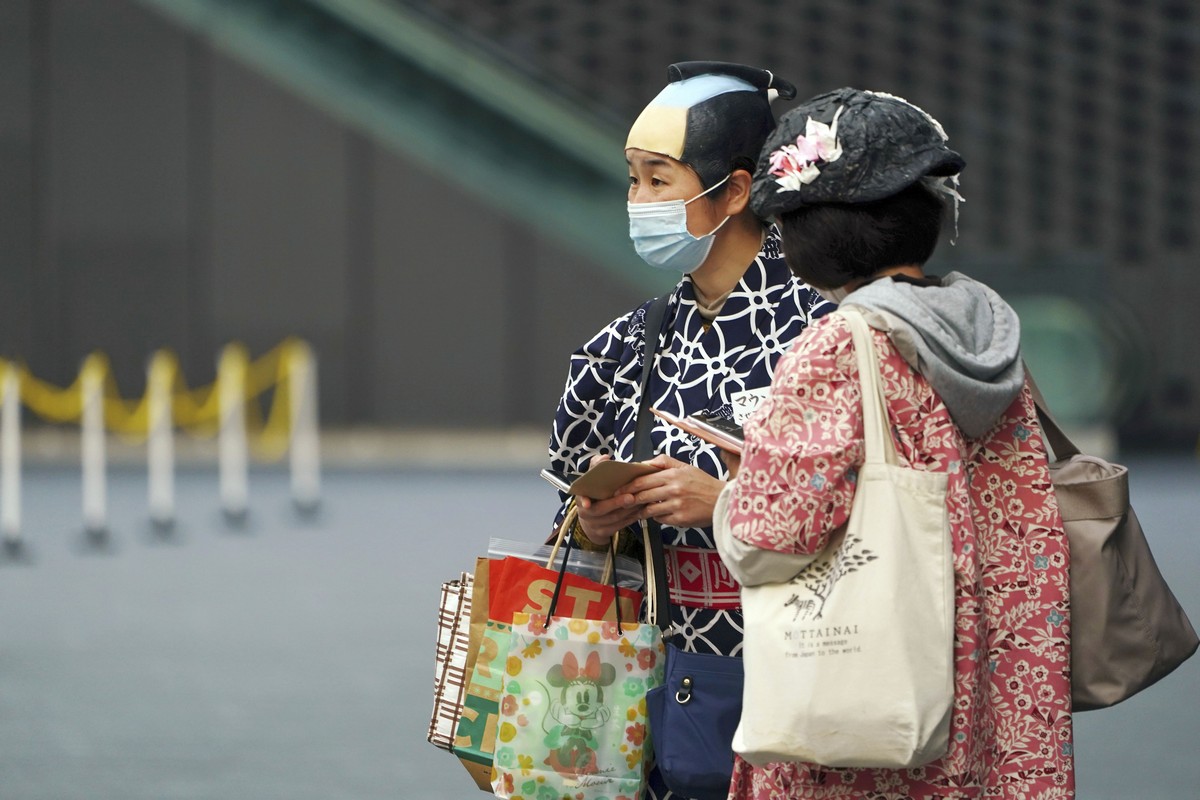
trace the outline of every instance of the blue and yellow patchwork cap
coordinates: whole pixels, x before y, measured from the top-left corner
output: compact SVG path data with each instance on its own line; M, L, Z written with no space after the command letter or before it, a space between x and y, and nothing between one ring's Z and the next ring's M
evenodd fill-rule
M668 68L669 84L648 104L631 127L625 146L668 156L690 166L698 173L705 188L714 185L735 169L744 169L752 173L765 139L776 125L770 104L775 95L788 99L796 97L795 87L767 70L744 65L711 61L692 61L673 64Z

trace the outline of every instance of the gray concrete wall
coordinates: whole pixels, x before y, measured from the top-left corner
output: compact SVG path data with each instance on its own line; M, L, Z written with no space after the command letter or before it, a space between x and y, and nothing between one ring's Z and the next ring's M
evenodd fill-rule
M109 353L124 396L141 396L146 360L160 346L179 351L190 385L209 383L221 345L240 339L256 357L290 334L309 339L321 360L322 418L328 424L370 423L413 427L547 425L563 381L568 354L602 324L642 299L587 260L539 237L522 224L450 188L439 176L374 143L129 0L0 0L0 297L0 355L25 360L37 376L62 384L71 383L86 353L98 349Z

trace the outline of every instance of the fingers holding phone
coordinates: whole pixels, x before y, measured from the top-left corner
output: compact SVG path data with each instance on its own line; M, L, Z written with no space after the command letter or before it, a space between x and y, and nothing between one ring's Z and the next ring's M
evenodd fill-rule
M592 472L601 464L612 460L609 456L596 456L591 463L587 475L592 475L591 481L581 481L579 485L572 487L572 493L576 494L580 524L586 537L595 544L606 545L619 530L637 523L642 517L642 507L631 493L618 491L607 497L592 497L579 491L592 491L599 496L609 492L608 484L619 478L606 477L603 473L614 472L619 469L613 461L613 468L601 468L597 473Z
M712 524L712 516L717 497L725 483L694 466L665 455L660 455L646 463L659 469L655 472L639 477L620 488L621 492L631 494L637 505L644 507L643 518L652 518L662 524L678 527L706 527Z

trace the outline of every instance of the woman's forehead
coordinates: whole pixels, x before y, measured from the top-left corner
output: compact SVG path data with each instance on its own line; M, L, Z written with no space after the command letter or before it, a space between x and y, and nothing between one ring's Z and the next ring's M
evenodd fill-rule
M625 150L626 162L632 166L648 168L659 168L681 170L686 170L688 165L664 153L630 147Z

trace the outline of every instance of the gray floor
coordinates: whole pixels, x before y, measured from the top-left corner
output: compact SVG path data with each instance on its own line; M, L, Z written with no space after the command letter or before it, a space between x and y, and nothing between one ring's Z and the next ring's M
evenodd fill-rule
M285 475L266 471L252 476L252 512L245 530L228 530L217 511L215 475L205 469L180 475L180 528L168 539L152 533L145 522L144 480L137 472L121 470L111 474L112 538L107 549L87 545L80 529L78 473L45 468L26 475L25 513L30 562L0 566L0 800L313 799L468 798L481 796L453 758L424 742L430 704L434 616L439 582L469 566L491 537L540 538L554 502L550 489L531 472L347 471L326 475L324 508L317 518L303 521L290 512ZM1078 787L1083 800L1200 798L1200 658L1150 691L1117 708L1077 716ZM1195 619L1200 620L1200 466L1190 458L1133 461L1134 499L1164 571Z

